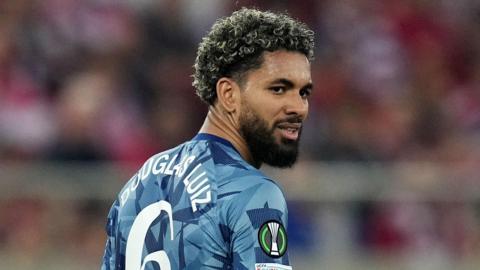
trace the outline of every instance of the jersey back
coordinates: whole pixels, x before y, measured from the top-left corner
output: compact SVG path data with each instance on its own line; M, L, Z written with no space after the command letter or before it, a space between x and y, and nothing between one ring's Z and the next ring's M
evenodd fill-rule
M143 166L128 182L120 192L110 211L106 227L108 238L102 265L102 270L185 269L290 269L287 252L287 209L284 196L277 184L263 175L260 171L246 163L229 142L221 138L208 134L198 134L194 139L172 149L153 156Z

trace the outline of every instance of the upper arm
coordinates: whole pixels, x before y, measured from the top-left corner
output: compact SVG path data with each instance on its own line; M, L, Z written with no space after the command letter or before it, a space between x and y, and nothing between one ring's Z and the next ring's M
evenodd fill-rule
M108 215L106 227L105 226L107 237L106 243L101 269L106 270L116 269L116 256L115 258L116 250L116 228L117 216L118 206L116 201L112 206Z
M288 213L284 195L278 186L272 182L265 180L260 184L252 186L241 193L232 201L232 217L230 225L233 231L232 238L232 247L233 263L234 269L255 269L255 264L262 263L275 263L285 265L289 264L287 249L287 231Z

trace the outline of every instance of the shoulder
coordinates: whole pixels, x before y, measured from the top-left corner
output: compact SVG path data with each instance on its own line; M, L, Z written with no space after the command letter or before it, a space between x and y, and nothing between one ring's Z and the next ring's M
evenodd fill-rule
M234 252L236 252L242 265L254 265L254 262L272 262L288 264L288 256L283 256L286 252L286 242L287 244L286 232L288 224L288 211L286 201L283 193L280 187L274 182L268 178L254 177L251 179L247 179L239 192L224 199L221 211L220 221L231 231L231 236ZM260 245L260 232L262 232L262 237L268 238L268 232L264 230L270 225L280 227L284 236L279 243L280 250L275 254L270 252L267 241L262 248Z
M283 192L279 185L272 180L260 175L247 175L243 178L238 178L237 181L231 181L227 187L220 190L218 194L218 200L223 206L222 208L223 216L228 220L236 222L247 217L249 221L268 219L282 220L286 223L288 212L286 200Z
M279 185L272 179L263 174L261 171L247 164L238 164L242 166L237 166L237 164L229 164L224 166L218 166L217 173L219 184L219 191L234 193L237 199L240 197L247 199L251 199L253 197L262 197L262 195L267 197L284 198L283 193Z
M264 207L280 209L285 209L285 198L284 194L282 190L278 184L272 180L267 178L258 176L255 176L250 178L242 183L243 188L240 193L238 193L234 200L236 200L244 202L245 208L259 208Z

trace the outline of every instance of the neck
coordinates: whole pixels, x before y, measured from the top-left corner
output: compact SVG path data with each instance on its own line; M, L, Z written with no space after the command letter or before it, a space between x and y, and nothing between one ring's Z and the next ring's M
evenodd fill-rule
M259 169L260 165L255 162L253 158L246 142L240 133L239 128L230 114L222 111L215 106L210 106L209 111L205 120L199 132L204 133L212 134L225 139L231 143L240 154L245 161Z

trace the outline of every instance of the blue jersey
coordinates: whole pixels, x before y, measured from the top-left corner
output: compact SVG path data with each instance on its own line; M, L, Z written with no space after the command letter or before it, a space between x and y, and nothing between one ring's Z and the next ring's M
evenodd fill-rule
M228 141L213 135L201 133L191 140L174 148L156 155L149 159L124 187L110 210L106 227L108 238L102 265L102 270L185 269L252 269L261 270L290 269L287 251L287 208L284 196L277 184L246 162Z

